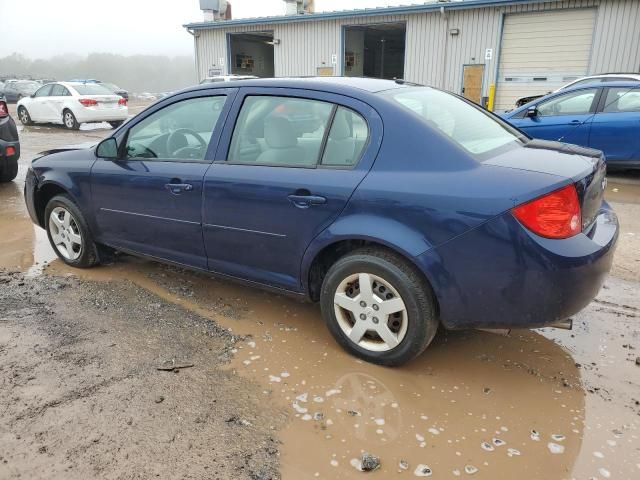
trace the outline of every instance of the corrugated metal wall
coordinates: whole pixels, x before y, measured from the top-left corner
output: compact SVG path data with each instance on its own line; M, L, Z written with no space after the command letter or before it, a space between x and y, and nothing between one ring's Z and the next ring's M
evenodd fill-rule
M227 62L226 33L271 30L282 43L275 46L275 75L282 76L315 75L317 67L330 66L332 54L337 55L338 63L335 67L335 74L341 74L342 50L342 27L348 25L393 22L406 22L406 33L405 78L416 82L434 85L456 92L461 92L463 64L485 64L484 93L494 80L499 59L500 38L504 14L570 8L598 7L593 50L589 69L591 73L607 71L638 71L640 67L640 0L565 0L522 5L450 11L443 15L439 12L367 17L353 17L341 19L241 26L208 30L198 30L199 36L196 41L197 66L200 78L205 77L211 65L220 66L220 58ZM460 34L453 37L448 33L451 28L459 28ZM486 49L492 49L492 59L485 60Z

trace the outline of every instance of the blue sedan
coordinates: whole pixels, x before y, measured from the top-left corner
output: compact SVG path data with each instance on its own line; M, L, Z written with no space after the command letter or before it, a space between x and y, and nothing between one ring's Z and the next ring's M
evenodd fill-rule
M473 104L446 92L397 81L348 78L260 79L196 86L159 100L94 147L51 150L33 161L26 178L25 199L33 222L45 229L56 253L68 266L93 267L119 251L200 270L318 302L329 330L343 347L365 360L386 365L399 365L418 355L429 345L440 325L448 329L568 326L567 319L588 304L598 292L610 268L618 234L618 218L603 199L606 168L600 151L532 139Z
M553 93L529 103L510 112L498 114L503 118L532 137L541 139L556 140L578 145L603 150L609 167L622 168L640 168L640 84L636 82L610 82L589 84Z

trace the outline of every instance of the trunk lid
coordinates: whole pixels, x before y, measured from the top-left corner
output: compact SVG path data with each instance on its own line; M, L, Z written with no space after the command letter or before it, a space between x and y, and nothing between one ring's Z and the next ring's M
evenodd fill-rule
M582 221L582 228L583 232L591 226L601 207L606 186L606 166L603 153L599 150L553 141L532 139L524 147L500 154L483 162L484 164L550 174L567 178L573 182L576 188L581 205Z

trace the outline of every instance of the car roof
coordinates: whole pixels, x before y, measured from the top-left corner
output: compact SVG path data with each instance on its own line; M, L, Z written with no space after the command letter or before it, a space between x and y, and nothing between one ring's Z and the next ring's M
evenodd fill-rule
M360 77L280 77L278 78L268 78L246 79L238 80L234 82L234 87L298 88L316 90L338 93L354 93L359 90L374 93L386 90L408 86L416 86L418 85L400 80L389 80ZM218 83L204 84L190 87L182 92L214 88L229 88L229 86Z
M632 78L636 78L640 80L640 73L635 73L631 72L627 73L619 72L621 73L608 73L592 75L587 76L574 80L577 81L592 78L598 78L617 77L624 76Z

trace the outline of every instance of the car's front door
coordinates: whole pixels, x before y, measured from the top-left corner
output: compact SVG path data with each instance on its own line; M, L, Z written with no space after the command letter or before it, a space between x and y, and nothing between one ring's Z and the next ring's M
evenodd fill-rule
M591 131L590 146L604 151L607 162L619 162L640 161L640 87L611 87L606 88L597 113L594 118Z
M51 84L47 84L37 90L28 105L29 114L32 120L38 122L47 122L52 120L48 109L47 103L49 99L53 85Z
M597 104L599 89L595 88L586 88L557 95L545 100L541 100L536 106L535 114L515 120L512 123L534 138L550 140L560 140L567 143L571 143L584 146L588 146L591 121Z
M221 124L229 107L228 99L235 91L231 89L216 89L214 93L199 92L196 96L180 99L156 110L131 125L120 144L120 158L116 160L98 159L91 170L92 201L99 241L108 245L199 268L206 269L206 258L202 236L202 194L204 174L210 166L220 133Z
M238 120L226 123L215 162L205 176L204 235L210 270L287 289L298 290L300 286L300 269L302 256L313 238L331 223L340 213L355 189L367 173L375 158L382 138L382 123L374 110L357 100L336 95L300 90L246 88L237 96L229 118Z

